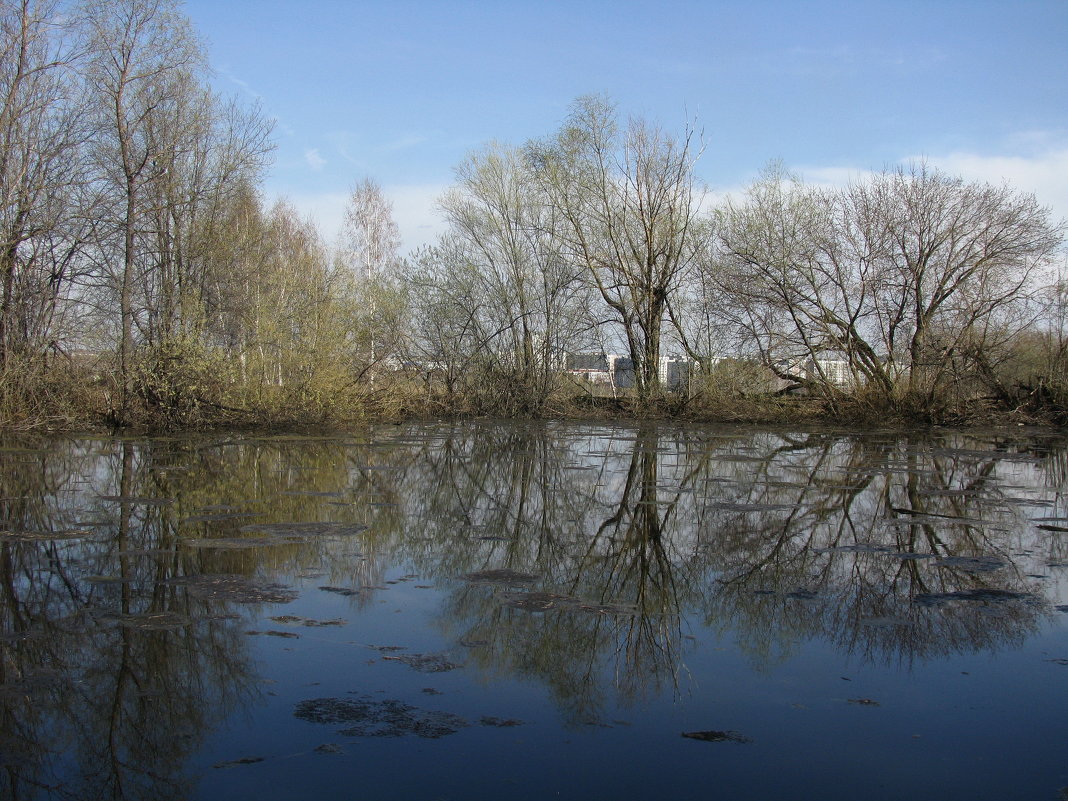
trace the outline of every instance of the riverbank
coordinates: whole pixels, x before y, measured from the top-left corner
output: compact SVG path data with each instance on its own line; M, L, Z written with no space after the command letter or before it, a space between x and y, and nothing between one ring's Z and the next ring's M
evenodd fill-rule
M795 394L729 392L713 387L696 387L685 393L666 393L654 399L640 400L626 393L602 397L566 384L536 401L503 393L450 393L412 382L383 382L337 386L229 387L209 382L189 383L183 386L161 380L145 381L121 403L116 383L106 376L72 366L68 369L10 374L0 385L0 431L18 432L120 431L145 434L234 429L255 431L338 430L365 423L400 423L413 420L494 418L590 421L658 420L735 424L817 424L909 428L942 425L963 427L1017 425L1063 426L1068 423L1068 410L1051 394L1031 394L1019 399L980 398L928 406L914 402L890 404L862 396L844 394L832 399Z

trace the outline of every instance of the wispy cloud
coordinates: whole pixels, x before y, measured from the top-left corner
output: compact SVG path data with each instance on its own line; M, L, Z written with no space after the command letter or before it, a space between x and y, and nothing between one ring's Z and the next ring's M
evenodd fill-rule
M386 143L377 148L382 152L395 152L410 149L418 146L428 141L430 137L420 134L408 134Z
M317 148L312 148L304 151L304 158L306 163L312 170L317 172L322 170L327 163L326 159L322 157Z
M296 135L294 129L288 125L276 115L272 115L270 118L275 125L277 129L281 131L289 137L293 137Z
M343 131L332 131L326 134L327 139L341 158L348 163L353 165L360 166L366 163L356 156L355 147L359 141L359 137L351 132L342 130Z
M225 66L218 68L218 72L222 75L229 81L240 89L244 93L257 102L266 106L266 101L263 95L255 89L250 83L239 77L232 72ZM271 114L269 118L274 123L276 128L286 135L291 137L295 135L295 130L276 115Z
M862 47L848 44L818 48L799 46L787 50L782 61L778 63L778 70L805 75L828 75L864 69L886 70L909 73L931 69L948 60L947 52L935 47L922 47L913 49ZM770 63L775 68L776 60L771 58Z
M233 84L237 86L245 93L254 99L258 100L262 100L262 96L259 92L255 91L249 83L232 73L227 66L217 67L217 71Z

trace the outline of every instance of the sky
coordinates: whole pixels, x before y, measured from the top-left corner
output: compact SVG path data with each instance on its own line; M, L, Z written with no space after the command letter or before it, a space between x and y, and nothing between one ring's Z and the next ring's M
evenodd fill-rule
M680 133L688 122L702 130L705 149L696 171L716 196L739 191L775 159L811 182L835 184L917 159L970 180L1007 182L1051 208L1055 220L1068 219L1068 0L704 0L615 0L481 0L186 0L185 11L208 46L218 91L256 101L274 122L277 151L264 186L267 198L284 197L332 238L340 228L348 195L357 182L372 177L391 200L406 250L429 243L444 229L435 204L463 157L491 140L515 145L556 132L576 97L598 93L612 98L623 116L640 117Z

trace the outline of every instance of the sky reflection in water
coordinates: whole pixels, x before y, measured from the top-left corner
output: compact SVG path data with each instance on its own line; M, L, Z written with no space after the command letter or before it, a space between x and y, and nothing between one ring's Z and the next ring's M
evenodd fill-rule
M479 423L380 428L336 438L9 441L0 456L0 655L0 758L5 798L654 798L1054 798L1068 783L1068 635L1068 504L1062 496L1068 464L1064 438L1045 432L895 434Z

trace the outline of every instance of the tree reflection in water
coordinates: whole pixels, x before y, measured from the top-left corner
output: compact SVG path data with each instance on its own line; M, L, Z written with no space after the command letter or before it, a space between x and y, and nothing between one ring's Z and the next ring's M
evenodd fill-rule
M942 656L1015 647L1036 630L1048 612L1058 570L1068 561L1060 488L1066 475L1064 442L1055 436L793 433L647 425L635 428L554 424L442 424L324 439L77 441L8 448L0 462L0 757L10 798L178 798L188 795L196 779L188 767L214 726L263 703L245 629L276 601L329 586L349 593L350 615L369 613L388 570L407 570L442 593L434 624L465 656L466 668L490 678L527 678L548 687L568 724L600 723L617 703L688 692L685 661L706 629L732 638L757 668L784 660L806 641L819 640L873 663L908 666ZM324 521L368 525L314 529L271 541L280 524ZM234 589L301 584L286 597ZM225 577L230 594L204 590L204 577Z
M0 634L0 738L5 798L186 798L192 785L186 764L215 726L260 697L259 679L251 665L240 614L255 614L255 606L219 601L195 590L200 576L223 574L250 577L282 571L298 549L292 546L258 551L185 547L199 523L189 524L190 512L243 498L277 498L279 488L292 486L286 475L293 453L281 448L198 449L194 445L91 441L51 449L10 451L0 465L0 580L2 627ZM235 534L244 517L213 522L215 534ZM277 519L285 511L262 507L260 516Z
M786 658L801 641L820 637L866 659L898 663L1019 644L1049 607L1022 551L1063 546L1035 529L1030 519L1045 501L1007 483L1022 471L1040 486L1045 460L995 440L934 439L916 436L858 437L826 434L714 433L699 429L577 430L547 426L537 431L510 427L457 429L413 460L397 486L409 530L425 533L415 550L399 535L396 545L422 572L444 582L482 569L504 568L541 577L536 589L607 608L585 615L580 604L560 602L541 612L519 611L504 602L510 589L463 585L454 591L441 623L458 640L476 644L471 661L490 673L529 675L547 683L571 721L597 720L609 678L625 700L676 682L683 665L682 619L695 613L713 630L735 630L757 667Z

